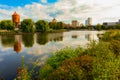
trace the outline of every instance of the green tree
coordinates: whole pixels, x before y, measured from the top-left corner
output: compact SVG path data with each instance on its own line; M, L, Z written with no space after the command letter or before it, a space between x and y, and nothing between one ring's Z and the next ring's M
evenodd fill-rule
M64 26L63 22L57 22L57 29L63 29L64 27Z
M49 25L47 21L41 20L39 20L35 23L36 31L40 31L45 32L49 30Z
M21 28L19 28L23 31L21 32L34 32L34 23L32 19L24 19L21 23Z
M114 27L116 27L116 29L120 29L120 24L118 24Z
M50 22L49 24L50 28L55 29L63 29L64 27L64 23L62 22Z
M98 23L96 26L97 31L98 30L101 30L102 29L102 25Z
M10 20L2 20L0 23L0 29L7 30L14 30L14 23Z
M81 28L80 26L80 29L86 29L88 28L84 25L83 24Z

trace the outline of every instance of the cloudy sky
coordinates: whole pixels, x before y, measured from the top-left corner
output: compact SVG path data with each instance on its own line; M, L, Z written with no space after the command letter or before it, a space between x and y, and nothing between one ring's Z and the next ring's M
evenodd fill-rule
M38 19L43 19L49 21L51 21L54 17L59 21L63 21L70 24L71 20L77 20L82 23L85 23L85 21L88 17L92 17L93 21L93 24L101 23L106 22L114 22L118 21L119 18L120 20L120 0L0 0L0 20L7 19L11 19L11 16L14 12L15 10L21 17L21 21L26 18L31 18L35 21L40 20Z

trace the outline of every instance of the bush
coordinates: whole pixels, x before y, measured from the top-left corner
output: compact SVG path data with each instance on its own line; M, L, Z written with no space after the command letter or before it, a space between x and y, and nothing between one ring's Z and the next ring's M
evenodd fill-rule
M83 52L83 49L81 48L78 49L78 48L77 49L68 48L67 46L66 48L62 49L60 51L58 51L54 54L51 55L51 57L47 61L46 63L45 66L42 66L42 68L40 69L40 74L39 75L42 78L44 79L45 78L47 80L50 73L53 72L56 68L58 68L59 66L61 66L62 62L67 59L69 59L69 58L77 57L78 55L80 55L80 53L82 53ZM47 71L48 70L48 67L51 69L49 71ZM47 72L47 75L45 77L44 74L46 74L46 72ZM43 72L45 72L44 74L42 74ZM46 67L46 66L48 66ZM51 70L52 69L52 70ZM42 72L42 73L41 73Z
M111 30L109 31L108 31L103 35L102 40L103 41L109 41L116 40L120 40L120 30Z
M87 79L92 80L93 78L90 73L91 73L93 60L95 60L93 58L87 55L84 55L82 56L69 59L66 60L62 62L62 66L61 66L54 71L54 72L50 74L49 79L52 80L89 80Z

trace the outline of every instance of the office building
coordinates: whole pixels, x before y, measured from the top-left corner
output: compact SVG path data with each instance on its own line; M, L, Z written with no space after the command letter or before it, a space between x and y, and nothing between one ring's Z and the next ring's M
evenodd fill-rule
M92 18L90 17L89 16L87 20L85 20L85 25L87 26L91 26L92 24Z
M73 20L72 23L72 27L78 27L79 26L79 22L77 20Z

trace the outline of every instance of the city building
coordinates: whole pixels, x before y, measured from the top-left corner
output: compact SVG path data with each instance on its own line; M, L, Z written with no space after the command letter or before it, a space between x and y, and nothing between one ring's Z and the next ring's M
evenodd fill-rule
M15 12L14 13L12 16L12 20L15 25L15 28L19 28L20 24L20 15Z
M114 26L118 24L120 24L120 20L119 18L118 22L103 22L103 25L106 26Z
M78 27L79 26L79 22L77 20L73 20L72 23L72 27Z
M92 18L90 17L89 16L87 20L85 20L85 25L87 26L91 26L92 24Z
M88 23L88 20L85 20L85 24L87 27Z
M114 26L119 23L117 22L104 22L103 25L106 26Z

